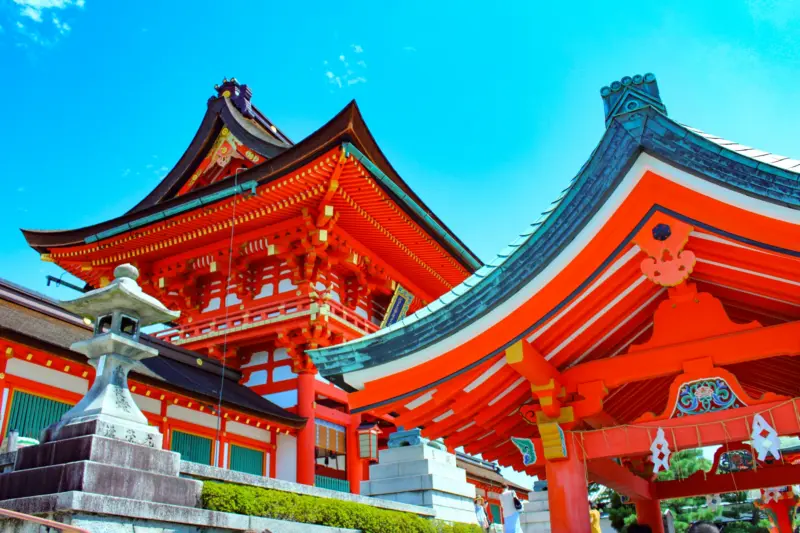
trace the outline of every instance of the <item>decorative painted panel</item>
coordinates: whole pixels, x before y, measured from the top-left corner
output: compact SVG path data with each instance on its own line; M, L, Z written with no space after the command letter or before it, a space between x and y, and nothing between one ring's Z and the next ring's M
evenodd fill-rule
M248 448L235 445L231 445L230 450L230 470L242 472L260 476L264 474L264 452Z
M181 454L181 459L187 461L208 465L211 464L212 439L190 434L175 430L172 430L171 450Z
M722 378L715 377L684 383L680 388L672 417L679 417L721 411L741 407L745 405L731 389L730 385Z
M59 420L73 405L20 391L13 391L9 419L7 426L7 431L16 429L22 437L38 439L42 430Z

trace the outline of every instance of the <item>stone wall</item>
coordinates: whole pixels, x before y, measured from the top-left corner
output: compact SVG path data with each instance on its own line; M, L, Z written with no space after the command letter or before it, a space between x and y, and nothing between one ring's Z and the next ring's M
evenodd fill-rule
M68 492L60 494L4 501L3 507L16 511L39 516L97 533L184 533L228 533L236 531L246 531L278 533L359 533L359 530L335 528L197 509L77 492ZM40 533L40 526L30 522L0 518L0 533Z
M523 504L523 510L520 514L520 523L524 533L547 533L551 532L548 492L544 491L535 491L528 494L529 501Z
M425 443L416 445L391 448L379 451L379 463L370 466L370 480L362 483L362 492L377 498L419 506L431 507L435 512L436 519L467 523L476 523L474 508L475 487L466 481L466 472L456 465L456 456L444 450L437 449Z
M241 484L294 493L365 504L374 507L410 513L426 517L434 517L435 511L428 507L384 499L346 493L270 478L263 477L185 461L181 461L180 471L182 476L189 477L200 480L211 480Z

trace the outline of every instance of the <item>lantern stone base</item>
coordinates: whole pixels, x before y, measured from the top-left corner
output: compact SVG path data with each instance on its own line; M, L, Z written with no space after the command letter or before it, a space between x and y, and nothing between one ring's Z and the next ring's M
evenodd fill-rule
M520 514L520 523L524 533L549 533L551 529L548 492L530 492L528 496L529 501L524 503L523 510Z
M180 455L169 451L147 447L97 435L84 435L56 441L20 449L17 453L14 472L0 474L0 500L4 500L74 491L79 491L175 505L193 507L197 506L202 484L197 481L179 477Z
M474 508L475 487L466 481L466 472L456 465L456 456L444 450L436 449L424 443L416 445L392 448L379 451L379 463L370 466L370 480L362 482L361 489L364 495L405 503L433 508L438 519L457 522L476 523Z

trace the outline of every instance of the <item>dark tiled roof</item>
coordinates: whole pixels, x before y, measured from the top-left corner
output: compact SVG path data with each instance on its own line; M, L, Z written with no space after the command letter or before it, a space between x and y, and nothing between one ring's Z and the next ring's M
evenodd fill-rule
M512 489L524 492L528 492L532 489L520 486L508 480L501 475L495 465L486 461L459 452L457 455L457 466L465 470L469 477L497 487L502 487L505 483Z
M303 427L305 419L283 409L240 384L241 374L235 370L225 369L225 379L223 384L221 366L215 361L195 352L175 346L150 336L142 335L141 342L159 350L159 356L142 361L145 367L163 380L152 384L179 391L212 403L218 402L220 386L223 387L223 405L233 408L242 409L290 427ZM45 296L0 279L0 336L77 361L85 362L85 356L69 349L72 343L89 338L93 332L79 317L64 310L53 300ZM198 358L202 363L202 367L197 365Z
M312 359L322 375L348 390L353 390L346 382L346 373L384 364L417 352L470 325L510 297L541 272L584 227L614 191L639 154L645 153L674 165L700 178L742 194L791 208L800 208L800 167L792 165L790 170L775 165L783 160L759 160L765 153L748 152L727 145L678 123L650 107L614 117L596 149L561 195L543 215L491 261L465 281L424 308L389 327L349 343L309 352ZM568 302L568 298L508 345L526 336ZM503 351L505 344L468 367L458 370L455 375L466 371ZM576 293L593 281L593 276L576 289Z

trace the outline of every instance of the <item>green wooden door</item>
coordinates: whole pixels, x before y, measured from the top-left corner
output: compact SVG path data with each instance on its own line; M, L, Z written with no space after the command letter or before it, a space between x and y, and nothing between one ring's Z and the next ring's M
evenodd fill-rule
M181 454L181 459L186 461L209 465L211 464L212 439L172 430L171 450Z
M248 448L235 445L230 445L230 470L237 471L262 476L263 474L264 456L264 452Z
M50 425L58 421L73 405L20 391L13 391L9 419L6 432L17 429L20 436L36 439L40 438L41 431Z
M496 504L490 504L490 509L492 516L492 523L499 524L501 523L501 510L500 505Z

